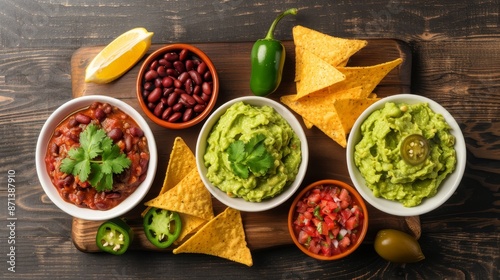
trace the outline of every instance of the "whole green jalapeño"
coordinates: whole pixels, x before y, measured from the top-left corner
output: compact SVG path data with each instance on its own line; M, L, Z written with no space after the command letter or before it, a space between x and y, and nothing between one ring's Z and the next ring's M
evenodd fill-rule
M275 39L273 34L277 24L281 19L287 15L297 15L297 8L292 8L280 14L273 22L264 39L260 39L255 42L252 48L251 55L251 67L250 88L254 95L261 96L265 96L271 94L277 89L281 82L282 75L285 58L285 47L280 41Z

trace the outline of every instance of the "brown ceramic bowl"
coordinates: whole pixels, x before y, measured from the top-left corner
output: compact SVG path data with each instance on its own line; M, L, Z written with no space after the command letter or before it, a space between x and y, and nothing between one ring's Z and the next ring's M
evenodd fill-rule
M196 125L207 117L215 105L219 90L219 81L217 72L213 63L205 53L193 45L185 44L170 44L155 51L146 58L141 67L137 78L136 87L137 98L142 109L151 120L160 126L171 129L183 129Z
M311 184L302 190L295 198L289 211L288 220L288 229L293 241L302 252L313 258L320 260L336 260L345 257L355 251L363 241L368 229L368 214L366 206L362 198L354 188L343 182L335 180L321 180ZM331 256L326 256L321 254L322 250L315 254L314 249L309 250L309 248L319 248L310 244L308 247L300 243L298 239L303 239L303 235L299 237L299 231L294 224L294 223L298 216L298 212L296 210L297 204L310 194L313 189L316 189L321 186L331 186L347 190L351 196L352 202L349 207L335 211L333 213L330 217L336 216L341 220L342 211L351 211L352 213L350 217L354 217L357 212L349 210L352 206L357 205L361 210L363 218L358 220L359 222L353 230L347 231L348 226L342 225L340 231L336 236L335 241L331 241ZM348 246L344 246L342 239L347 238L351 241ZM343 232L345 237L340 238ZM324 223L326 223L326 216L324 219ZM313 225L314 229L319 228ZM334 200L335 204L338 200ZM335 230L330 231L334 232Z

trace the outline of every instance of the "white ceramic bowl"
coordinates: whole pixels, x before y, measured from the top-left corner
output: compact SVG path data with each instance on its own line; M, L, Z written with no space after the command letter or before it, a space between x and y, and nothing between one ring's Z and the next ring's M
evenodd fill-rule
M255 96L246 96L231 100L218 108L207 120L200 132L196 146L196 159L197 167L203 182L213 196L225 205L241 211L254 212L269 210L283 203L295 193L300 186L306 173L308 164L309 154L307 140L302 127L297 119L289 110L279 103L268 98ZM301 142L302 161L300 165L299 170L294 182L278 195L272 198L259 202L248 202L241 198L234 198L230 197L211 183L206 176L207 170L203 159L206 148L207 140L212 128L219 119L221 115L225 113L228 108L239 101L256 106L262 106L267 105L272 107L287 121L298 136Z
M421 96L409 94L399 94L384 98L374 103L363 112L357 120L354 125L348 139L346 155L349 174L354 185L363 198L370 204L376 208L386 213L398 216L413 216L427 213L442 205L456 190L462 179L466 164L466 147L463 135L459 126L455 120L448 111L436 102L428 98ZM441 183L435 196L429 198L425 198L420 205L413 207L404 207L401 203L381 198L375 197L370 189L365 185L365 181L354 162L354 147L361 139L360 126L367 117L376 110L383 108L386 102L400 103L404 102L408 104L423 103L428 103L430 107L433 111L442 115L451 128L451 134L455 136L456 140L455 146L457 161L455 170Z
M36 153L36 166L39 180L45 192L52 202L62 210L68 214L74 217L87 220L106 220L121 216L136 206L142 200L149 190L153 182L155 176L157 165L157 152L156 143L152 132L149 126L142 116L133 108L125 102L111 97L98 95L75 98L69 101L61 106L51 114L43 126L37 142ZM46 154L48 143L57 125L68 116L76 111L84 108L97 101L98 102L104 102L117 107L133 118L143 131L147 139L150 155L149 165L146 178L130 196L113 208L108 210L95 210L79 207L62 199L57 190L51 181L47 171L44 159Z

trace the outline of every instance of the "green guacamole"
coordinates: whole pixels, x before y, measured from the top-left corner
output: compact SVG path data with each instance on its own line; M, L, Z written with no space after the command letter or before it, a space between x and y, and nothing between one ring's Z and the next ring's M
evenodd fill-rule
M208 169L207 176L212 184L232 197L240 197L251 202L258 202L275 196L280 193L293 182L297 174L301 161L301 144L299 138L284 118L271 107L267 106L253 106L238 101L230 107L220 118L213 128L209 135L204 159L205 165ZM239 141L245 143L253 139L256 135L265 136L263 142L268 154L271 155L270 166L264 174L250 172L247 178L243 178L235 174L231 167L231 163L229 159L228 149L232 142Z
M385 107L374 112L362 123L361 129L362 139L355 147L354 157L355 163L365 180L367 185L373 192L376 197L380 197L400 202L407 207L419 206L424 198L432 197L436 194L441 183L455 168L457 160L454 147L455 138L450 132L450 128L442 115L433 112L426 103L412 104L396 104L388 101ZM411 135L417 135L426 142L427 154L418 164L408 162L404 157L401 146L405 138Z

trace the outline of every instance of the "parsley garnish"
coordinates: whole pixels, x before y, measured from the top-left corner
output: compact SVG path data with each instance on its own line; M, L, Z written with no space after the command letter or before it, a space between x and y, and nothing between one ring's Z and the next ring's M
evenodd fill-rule
M107 135L103 129L99 129L97 125L92 124L87 126L85 130L79 136L80 147L72 149L68 151L68 157L63 159L60 168L61 171L79 177L79 180L83 182L87 181L98 191L103 191L112 190L113 184L113 174L120 174L122 171L130 166L131 162L121 150Z
M254 135L246 144L242 140L237 140L230 144L227 150L228 156L233 173L242 178L247 179L249 176L250 172L258 176L265 175L269 169L269 168L273 166L274 160L271 154L267 150L264 144L265 135L261 134Z

